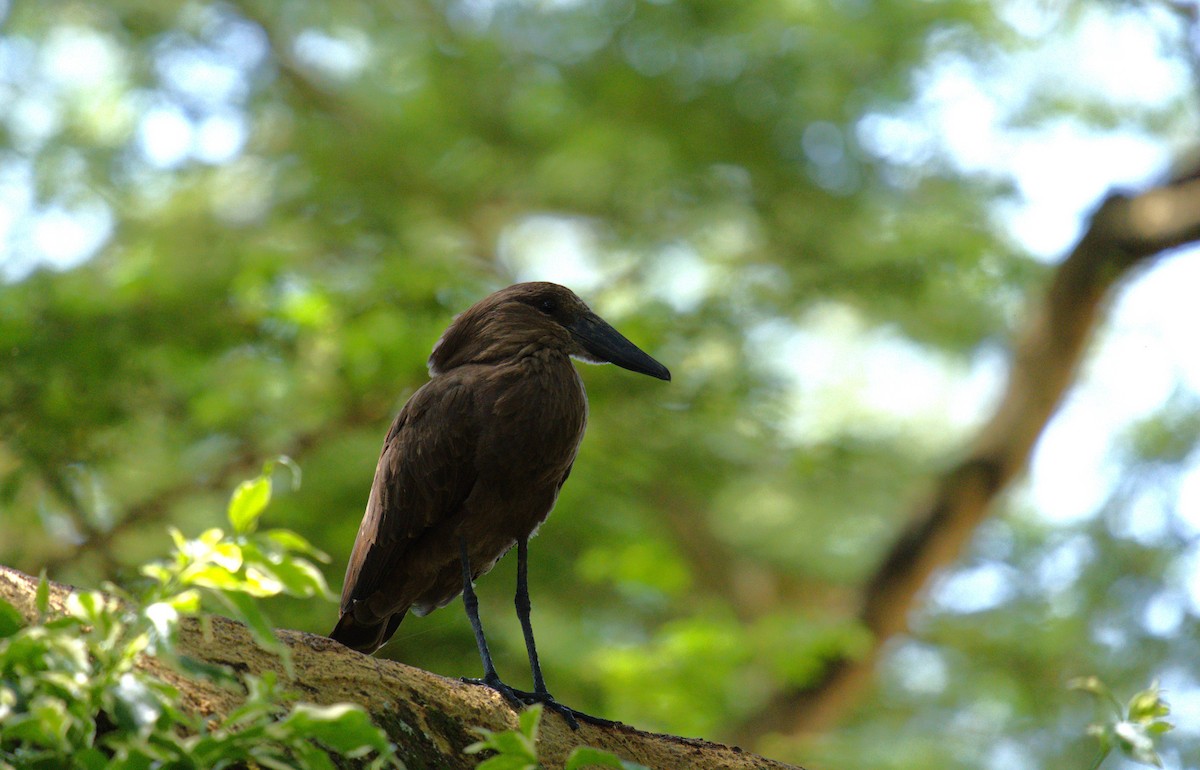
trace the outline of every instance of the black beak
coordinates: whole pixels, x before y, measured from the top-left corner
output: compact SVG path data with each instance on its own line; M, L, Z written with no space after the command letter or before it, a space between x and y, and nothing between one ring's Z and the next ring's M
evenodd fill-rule
M606 322L593 313L587 313L566 327L596 363L610 362L628 370L670 381L671 377L668 369L632 343Z

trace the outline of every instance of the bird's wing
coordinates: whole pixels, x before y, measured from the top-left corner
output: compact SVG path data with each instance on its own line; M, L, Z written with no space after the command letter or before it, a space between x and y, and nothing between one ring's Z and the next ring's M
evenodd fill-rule
M479 426L476 417L475 395L470 379L451 373L428 382L409 399L392 425L382 449L366 509L348 565L342 597L342 613L349 611L354 601L366 599L380 589L405 557L408 545L425 530L459 511L476 482L475 455Z

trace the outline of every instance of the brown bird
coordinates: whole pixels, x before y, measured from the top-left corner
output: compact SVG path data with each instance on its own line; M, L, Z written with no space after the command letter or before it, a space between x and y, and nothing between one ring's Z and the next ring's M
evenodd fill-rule
M577 717L605 723L557 703L548 692L540 669L531 625L527 578L528 541L550 512L570 472L585 429L588 410L585 389L571 359L611 364L669 381L670 372L591 311L570 289L549 282L519 283L487 296L457 317L435 345L429 360L431 379L406 402L387 434L346 574L339 620L330 637L362 653L373 653L391 637L409 609L419 616L446 605L462 592L484 669L483 680L466 680L490 686L518 706L539 702L562 714L574 728ZM481 626L472 580L488 572L515 544L518 555L516 609L522 626L534 684L533 693L513 689L499 680Z

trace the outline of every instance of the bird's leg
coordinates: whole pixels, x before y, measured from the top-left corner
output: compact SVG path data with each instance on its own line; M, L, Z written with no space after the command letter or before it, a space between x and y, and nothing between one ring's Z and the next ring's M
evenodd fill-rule
M517 548L517 585L515 597L515 608L522 627L535 690L531 693L515 690L517 696L529 703L537 702L560 714L573 729L578 729L578 718L594 724L610 726L618 723L588 715L570 708L560 703L548 692L540 666L531 623L531 603L529 598L527 573L528 539L520 539Z
M522 627L532 675L535 693L549 696L541 669L531 624L531 604L528 591L527 573L528 543L527 539L518 540L517 567L517 584L515 598L515 608Z
M463 575L463 595L464 605L474 633L485 673L482 679L463 678L466 683L485 685L497 691L518 709L538 702L561 715L573 729L578 729L578 719L599 725L610 726L618 723L588 715L565 706L554 699L546 689L535 647L530 618L531 605L529 600L527 581L527 540L520 540L518 547L518 584L516 598L517 614L521 622L534 679L535 692L518 691L501 681L495 668L484 634L478 611L478 600L473 588L471 577L470 562L465 539L460 538L460 557Z
M475 636L479 653L484 667L484 677L480 679L463 678L463 682L485 685L495 690L520 709L528 704L513 689L501 681L495 668L484 634L478 612L478 600L473 588L471 576L470 563L465 539L460 537L460 555L463 577L463 599L465 608Z

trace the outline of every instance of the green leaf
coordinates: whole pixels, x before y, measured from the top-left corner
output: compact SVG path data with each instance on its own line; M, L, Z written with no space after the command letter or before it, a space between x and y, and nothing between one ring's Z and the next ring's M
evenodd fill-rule
M129 733L144 734L154 725L162 714L163 706L156 694L142 678L131 673L127 673L121 676L117 685L112 692L112 715L118 727Z
M293 596L304 598L316 596L331 600L337 599L329 588L322 573L313 565L305 560L292 557L284 557L276 563L261 562L258 568L278 581L283 593Z
M592 747L582 746L574 749L569 756L564 766L564 770L582 770L593 767L601 767L616 768L620 770L651 770L639 764L622 760L615 754Z
M294 748L296 756L299 761L299 766L308 770L336 770L336 766L327 752L314 745L308 744L302 744ZM285 762L276 763L259 760L260 764L269 767L275 767L279 770L295 770L296 764Z
M543 714L543 706L540 704L536 704L524 710L518 715L520 732L524 735L532 742L536 742L539 725Z
M12 635L26 624L20 612L10 603L6 600L0 597L0 638L5 638Z
M322 562L329 562L330 558L327 554L313 546L309 541L293 531L284 529L273 529L259 535L288 552L294 552L313 557Z
M168 532L172 540L177 551L186 551L188 542L184 534L177 528L172 526L168 528Z
M502 754L517 756L532 761L536 761L537 757L526 736L516 731L509 730L495 733L490 737L490 748Z
M184 673L194 677L201 677L228 686L240 685L241 681L228 667L209 663L189 656L181 656L176 659L179 669Z
M1131 698L1128 707L1128 720L1139 722L1148 722L1160 717L1167 716L1170 712L1169 705L1162 699L1159 687L1154 683L1151 687L1136 694Z
M291 471L292 477L292 489L297 490L301 487L302 473L298 464L287 455L280 455L274 461L270 461L264 465L263 475L269 477L273 472L275 464L282 465Z
M1163 720L1156 720L1145 727L1148 734L1155 735L1162 735L1174 729L1174 724Z
M74 751L71 757L73 766L85 770L105 770L108 766L108 757L101 751L93 747L87 747L80 750Z
M537 762L518 755L501 754L483 761L477 766L476 770L538 770L539 766Z
M385 733L371 722L369 715L358 706L347 704L324 706L302 703L296 705L291 712L280 724L298 735L317 740L341 754L353 758L361 757L371 752L390 753L393 749Z
M576 748L566 760L563 770L582 770L586 768L617 768L617 770L624 770L628 768L635 768L639 765L626 765L614 753L600 750L591 746L581 746Z
M40 573L38 586L36 594L35 605L39 615L39 620L44 618L49 612L49 584L45 568Z
M1097 676L1087 676L1072 679L1068 681L1066 686L1070 689L1078 690L1089 693L1112 705L1118 718L1123 716L1122 704L1105 684Z
M216 593L232 611L236 619L244 623L259 646L267 650L283 655L287 649L274 634L272 626L254 598L245 593L238 591L221 590Z
M193 614L199 612L201 599L199 592L192 589L188 589L168 598L164 601L171 606L177 611L184 614Z
M255 566L247 566L243 583L240 589L253 596L263 598L276 596L285 593L285 586L271 571Z
M536 742L536 733L541 714L541 705L537 705L521 713L519 730L492 731L485 728L473 728L483 739L466 747L463 752L473 754L488 750L495 751L502 757L508 757L521 760L520 767L537 765Z
M196 569L188 570L182 577L186 584L210 589L246 592L252 592L243 579L226 567L217 565L208 565Z
M239 534L249 534L256 528L259 518L269 502L271 495L271 484L269 476L264 475L252 480L242 481L233 494L228 509L228 518L235 532Z
M83 622L97 626L105 626L110 624L114 621L117 608L116 602L97 591L75 591L68 595L66 602L67 612L73 617Z

